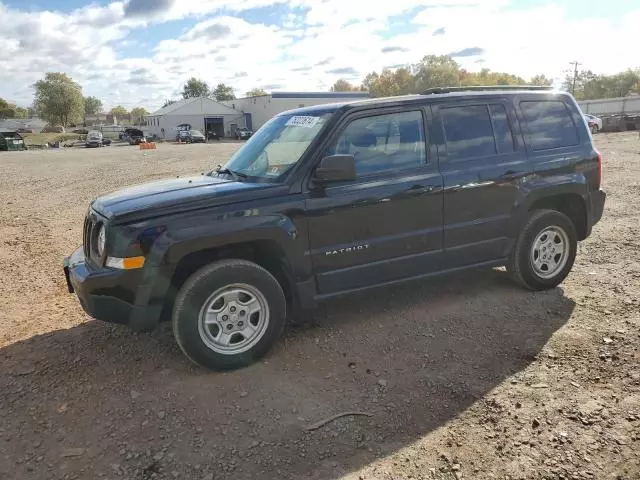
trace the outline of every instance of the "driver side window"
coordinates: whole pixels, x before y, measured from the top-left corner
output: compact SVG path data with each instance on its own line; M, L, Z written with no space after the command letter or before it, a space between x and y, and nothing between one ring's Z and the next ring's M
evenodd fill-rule
M421 111L409 111L368 117L357 119L348 124L339 137L333 147L329 149L328 154L346 154L354 156L356 163L356 174L358 178L381 172L415 167L426 164L426 152L423 117Z

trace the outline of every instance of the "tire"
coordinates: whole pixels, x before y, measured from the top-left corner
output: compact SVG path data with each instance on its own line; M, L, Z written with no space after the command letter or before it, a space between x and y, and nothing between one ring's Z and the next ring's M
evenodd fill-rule
M574 263L577 249L577 233L571 220L564 214L554 210L533 210L530 214L517 240L508 262L507 269L516 281L526 288L535 291L550 289L555 287L567 277ZM562 255L557 253L562 246Z
M194 362L206 368L216 370L231 370L249 365L266 354L282 334L286 321L286 300L280 284L268 271L256 264L248 261L232 259L218 261L201 268L188 279L179 291L174 305L172 323L175 339L186 356Z
M599 129L597 125L592 125L591 128L591 133L593 134L597 134L599 130Z

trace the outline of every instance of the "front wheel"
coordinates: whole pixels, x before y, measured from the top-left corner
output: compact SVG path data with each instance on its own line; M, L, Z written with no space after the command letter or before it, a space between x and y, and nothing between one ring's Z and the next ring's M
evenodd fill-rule
M594 134L598 133L599 129L597 125L596 126L595 124L591 126L591 133Z
M266 354L282 333L286 320L286 300L279 282L266 270L254 263L243 260L222 260L204 267L192 275L182 287L176 298L173 314L173 329L176 340L181 349L192 361L209 369L226 370L247 366Z
M574 263L577 247L577 235L572 221L565 214L552 210L535 210L530 213L529 217L518 238L509 260L507 268L517 282L530 290L543 290L553 288L559 284L567 277Z

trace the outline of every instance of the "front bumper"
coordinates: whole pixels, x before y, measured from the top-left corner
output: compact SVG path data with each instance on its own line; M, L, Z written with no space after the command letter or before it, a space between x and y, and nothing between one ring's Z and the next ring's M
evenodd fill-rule
M79 247L71 256L64 259L63 266L66 281L69 292L77 295L82 307L87 314L96 319L107 322L129 325L135 331L149 330L156 326L159 321L162 306L149 304L147 290L140 270L126 271L104 268L94 268L86 262L83 249Z

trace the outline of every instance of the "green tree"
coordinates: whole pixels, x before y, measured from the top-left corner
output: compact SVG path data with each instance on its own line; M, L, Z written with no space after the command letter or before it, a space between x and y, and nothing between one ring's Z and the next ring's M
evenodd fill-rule
M95 115L99 113L102 109L102 104L101 100L97 98L92 96L84 97L84 111L85 115Z
M16 113L14 108L7 107L5 108L0 108L0 119L10 119L15 118Z
M209 87L205 81L192 77L185 83L183 90L182 95L184 99L199 97L207 97L211 96L211 92Z
M39 116L46 120L52 125L59 124L65 126L71 123L75 123L81 120L84 112L84 99L82 95L82 88L67 75L65 73L53 72L45 74L45 78L36 82L34 86L35 90L34 106Z
M164 108L173 104L177 102L176 100L168 99L167 101L166 99L162 107L163 108Z
M233 88L224 84L225 83L221 83L213 90L212 94L217 101L221 101L232 100L236 98L234 92Z
M16 117L15 105L10 104L2 98L0 98L0 119L8 119Z
M246 92L246 97L254 97L267 95L267 93L264 89L260 88L255 88L251 90Z
M640 93L640 69L630 69L611 75L600 75L596 74L590 70L583 70L578 72L575 78L575 92L574 89L574 71L567 71L562 85L562 89L573 93L576 99L583 100L618 97L623 97L633 94Z
M486 86L509 85L519 85L527 83L523 78L510 74L502 72L493 72L485 68L478 72L470 72L464 69L460 69L458 73L459 84L462 86Z
M330 89L331 92L343 92L358 91L359 89L358 87L343 79L338 79Z
M28 111L26 108L20 107L15 107L15 118L24 119L28 118Z
M417 92L423 91L430 88L452 86L460 86L460 65L451 57L447 55L428 55L423 58L419 64L414 67L416 71L415 78L415 87Z
M379 74L378 73L374 71L366 75L362 83L361 88L361 89L366 91L370 91L371 89L375 84L379 78Z
M367 90L374 97L378 97L404 95L415 92L416 79L412 74L410 68L400 68L394 71L389 69L383 69L381 73L373 72L365 77L362 86L362 90Z
M110 114L115 116L118 118L123 118L129 115L129 112L123 106L117 105L119 106L114 107L110 110Z
M551 86L553 82L552 80L548 78L543 74L539 74L532 77L529 83L530 85L541 86Z
M143 107L137 107L131 110L131 119L133 123L137 125L141 125L143 124L144 118L149 112Z

